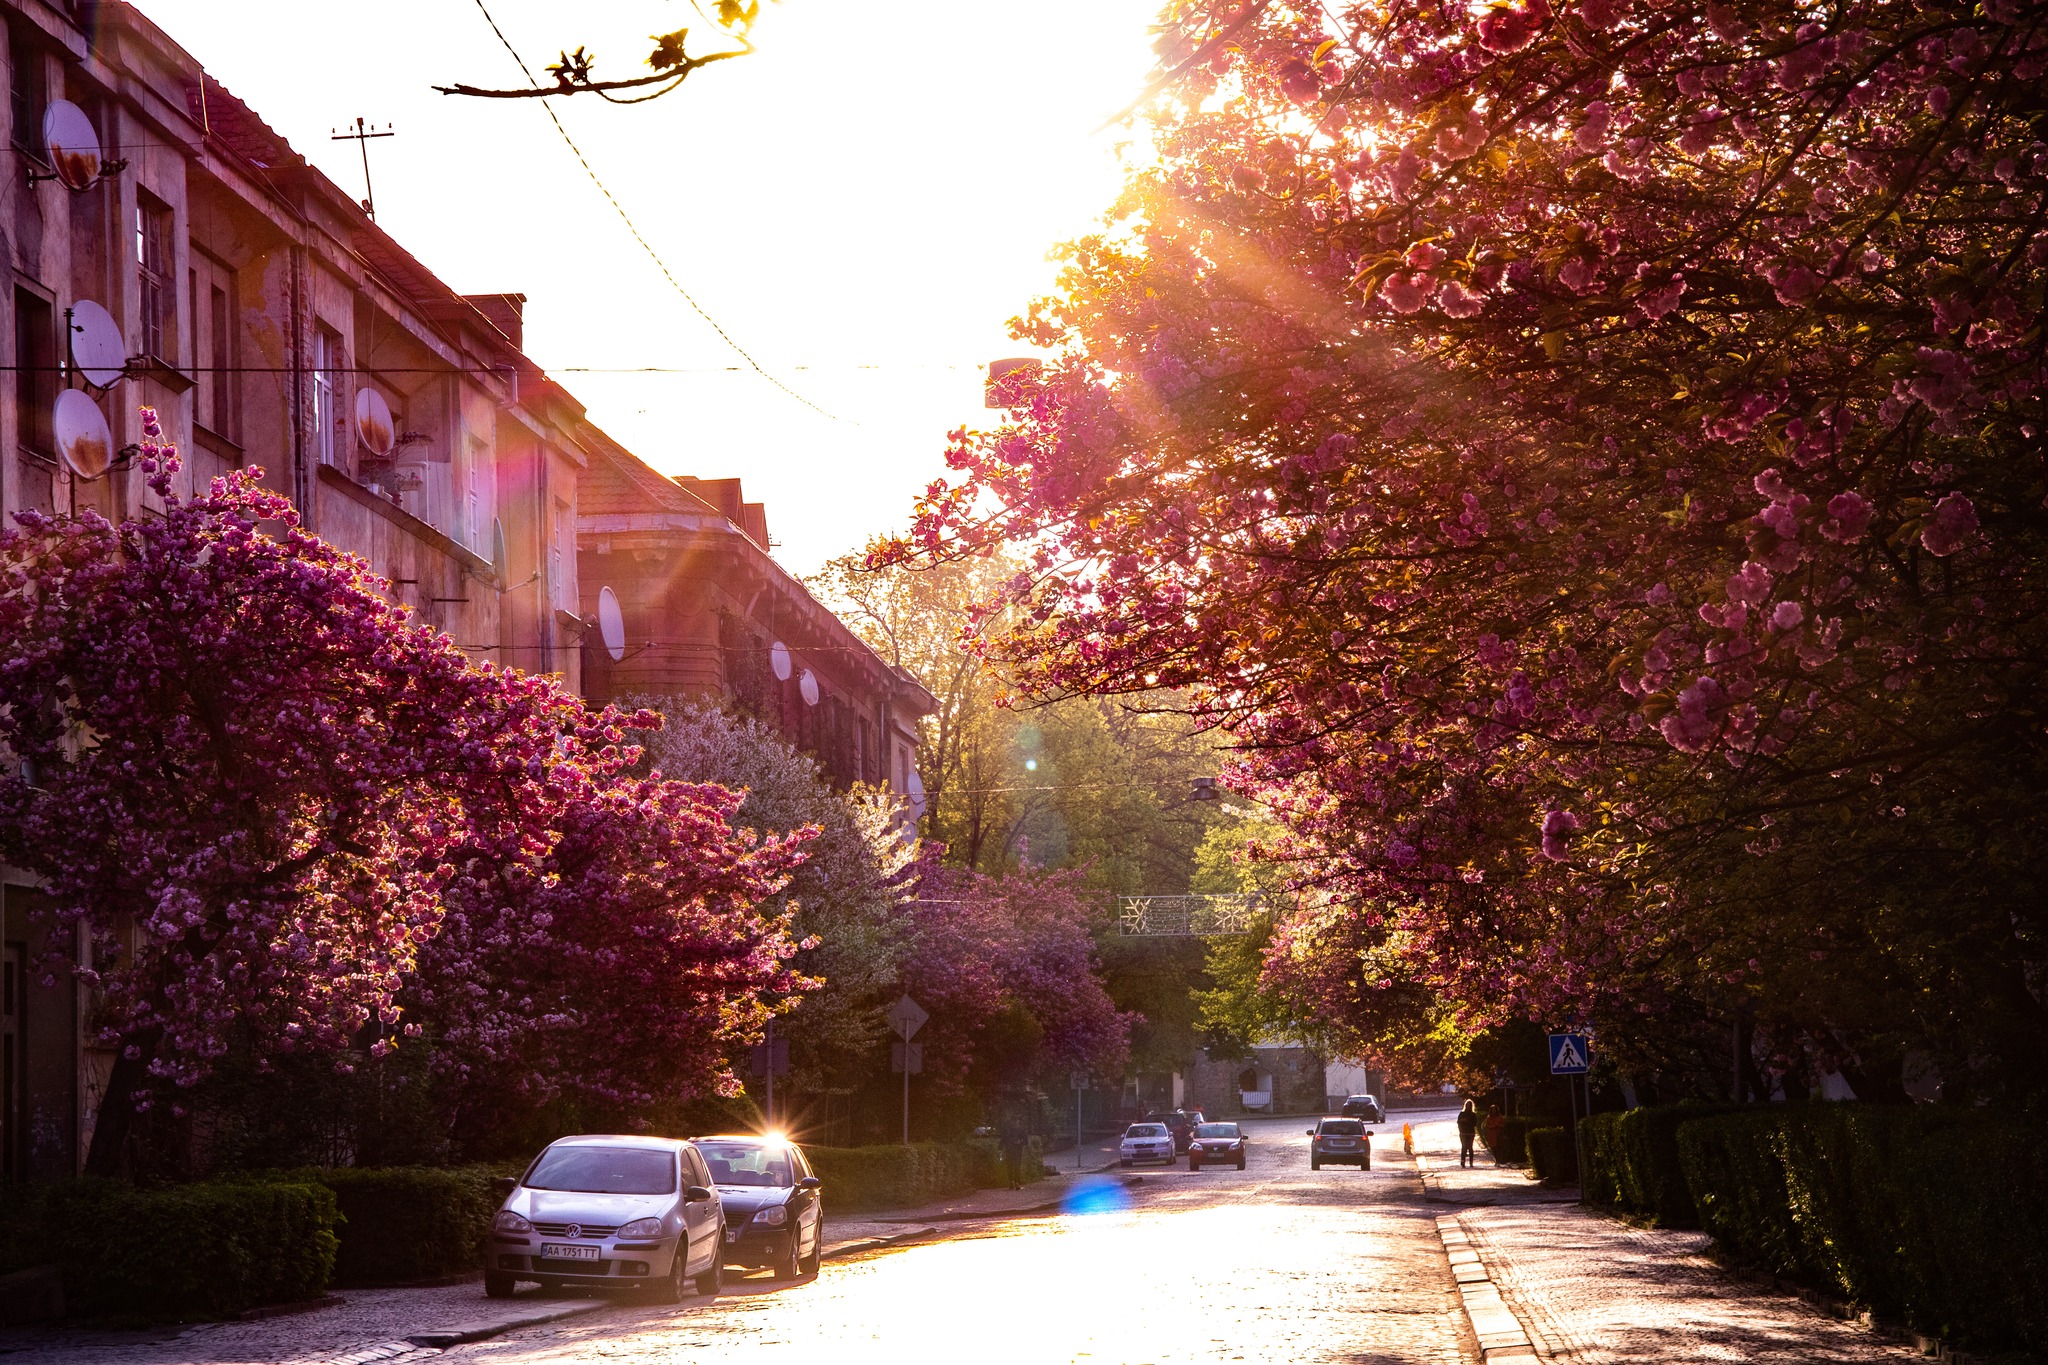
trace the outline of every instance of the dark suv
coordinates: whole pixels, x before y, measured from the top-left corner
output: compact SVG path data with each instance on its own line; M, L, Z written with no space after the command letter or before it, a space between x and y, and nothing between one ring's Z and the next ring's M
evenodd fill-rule
M1340 1116L1357 1118L1373 1123L1385 1122L1384 1110L1376 1097L1369 1095L1352 1095L1345 1100L1340 1109Z
M1176 1110L1159 1117L1156 1121L1165 1123L1173 1137L1176 1154L1183 1154L1188 1151L1193 1140L1195 1127L1207 1121L1201 1111Z

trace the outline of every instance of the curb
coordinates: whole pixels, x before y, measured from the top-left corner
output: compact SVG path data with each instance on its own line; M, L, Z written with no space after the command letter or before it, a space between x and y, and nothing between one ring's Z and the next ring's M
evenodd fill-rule
M1436 1222L1458 1289L1464 1311L1479 1345L1482 1360L1489 1365L1539 1365L1539 1358L1524 1326L1505 1303L1463 1229L1452 1216L1438 1216Z
M279 1304L264 1305L244 1310L236 1314L234 1320L244 1322L257 1321L315 1311L344 1304L346 1300L340 1294L329 1293L313 1298Z
M414 1347L444 1349L461 1344L489 1339L510 1332L595 1312L615 1305L611 1299L595 1299L563 1306L539 1310L506 1319L461 1323L409 1335L403 1339Z
M936 1234L939 1230L936 1226L924 1226L889 1236L858 1239L824 1248L820 1254L820 1260L832 1260L913 1241Z

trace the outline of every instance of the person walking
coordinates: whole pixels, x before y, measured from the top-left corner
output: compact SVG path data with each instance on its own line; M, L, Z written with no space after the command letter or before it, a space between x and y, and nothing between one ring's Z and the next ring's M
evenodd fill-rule
M1457 1117L1457 1121L1460 1143L1460 1167L1470 1167L1476 1165L1475 1144L1481 1122L1474 1100L1467 1099Z
M1023 1160L1028 1140L1027 1126L1014 1101L1005 1110L999 1129L999 1151L1009 1189L1021 1189Z

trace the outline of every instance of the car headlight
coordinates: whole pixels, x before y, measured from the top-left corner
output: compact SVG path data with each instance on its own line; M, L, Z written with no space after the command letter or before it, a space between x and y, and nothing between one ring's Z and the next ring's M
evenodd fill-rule
M787 1222L787 1213L786 1208L780 1205L760 1209L754 1215L752 1221L757 1224L769 1226L780 1226Z
M662 1219L655 1217L648 1217L635 1220L619 1227L615 1235L620 1238L637 1239L649 1239L662 1237L664 1229Z
M524 1217L509 1209L503 1209L498 1212L493 1223L494 1230L504 1233L524 1234L533 1232L532 1224Z

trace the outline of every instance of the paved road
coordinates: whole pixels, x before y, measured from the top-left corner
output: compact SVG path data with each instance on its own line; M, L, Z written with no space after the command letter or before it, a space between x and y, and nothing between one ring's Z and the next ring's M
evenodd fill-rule
M818 1278L788 1286L753 1277L730 1284L724 1298L667 1309L631 1305L445 1352L446 1364L597 1360L655 1365L712 1358L741 1363L813 1360L824 1350L835 1365L957 1361L1146 1365L1151 1362L1235 1361L1386 1365L1477 1361L1431 1214L1412 1166L1401 1160L1397 1124L1375 1171L1308 1170L1301 1120L1249 1123L1254 1141L1247 1171L1152 1168L1125 1210L990 1223L951 1239L828 1264Z

